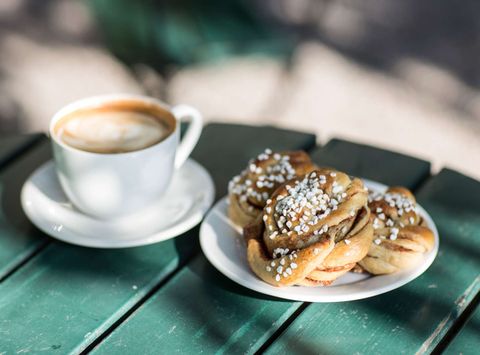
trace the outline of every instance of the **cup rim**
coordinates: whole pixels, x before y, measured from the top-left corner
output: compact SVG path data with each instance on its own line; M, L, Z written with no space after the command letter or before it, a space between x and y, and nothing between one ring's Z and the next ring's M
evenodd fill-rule
M178 119L173 112L171 106L153 97L137 94L132 94L120 93L118 94L108 94L92 96L76 100L64 106L53 115L49 125L49 135L51 140L64 149L78 153L87 155L108 157L113 156L123 156L137 154L140 152L144 152L155 148L170 140L179 129ZM93 107L108 102L122 101L123 100L130 100L142 102L145 102L156 105L170 113L175 118L175 127L170 135L158 142L148 147L127 152L113 153L101 153L82 150L71 146L61 141L54 132L54 128L57 122L66 115L82 108Z

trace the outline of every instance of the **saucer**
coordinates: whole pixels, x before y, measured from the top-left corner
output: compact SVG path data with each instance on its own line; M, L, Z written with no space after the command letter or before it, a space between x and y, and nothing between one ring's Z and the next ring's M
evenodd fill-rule
M302 286L276 287L270 285L260 279L251 271L247 261L246 247L241 230L229 220L227 212L227 197L224 197L210 210L202 223L200 230L200 244L205 255L212 265L228 278L241 285L255 291L268 295L290 300L310 302L338 302L369 298L395 289L402 286L420 276L433 262L437 254L439 246L439 238L437 229L432 219L426 211L417 203L419 213L424 219L430 229L434 232L435 244L434 249L425 254L420 263L413 268L386 275L373 276L369 274L349 272L336 280L328 287L306 287ZM388 187L372 180L363 179L366 186L373 191L384 192Z
M169 187L164 196L151 206L133 214L114 219L102 220L88 215L75 208L65 195L59 183L55 170L54 162L50 161L39 167L26 181L21 192L21 201L23 209L30 221L46 234L68 243L97 248L116 248L131 247L150 244L173 238L197 225L211 205L214 198L214 186L211 175L198 163L189 158L184 164L174 175Z

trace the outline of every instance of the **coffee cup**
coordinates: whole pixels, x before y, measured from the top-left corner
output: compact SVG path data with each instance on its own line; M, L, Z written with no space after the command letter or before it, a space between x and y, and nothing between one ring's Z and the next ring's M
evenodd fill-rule
M102 219L110 219L137 212L151 205L163 195L168 187L175 170L180 168L187 159L199 139L202 128L202 117L196 109L186 105L171 107L154 98L138 95L118 94L92 97L73 102L60 110L52 118L49 129L57 175L61 186L68 198L77 209L89 215ZM180 124L184 121L191 122L180 142Z

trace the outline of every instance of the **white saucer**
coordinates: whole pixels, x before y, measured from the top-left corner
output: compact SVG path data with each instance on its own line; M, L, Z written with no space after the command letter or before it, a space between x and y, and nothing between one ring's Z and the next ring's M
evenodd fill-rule
M41 230L53 237L69 243L90 247L105 248L117 248L130 247L151 244L175 237L198 224L214 200L214 184L208 172L198 163L189 158L184 164L174 175L171 183L166 193L157 203L137 213L113 220L100 220L85 214L76 209L65 196L57 178L53 161L47 162L36 170L24 184L21 194L21 201L23 209L30 220Z
M202 223L200 230L200 241L202 249L207 258L219 271L232 280L245 287L261 293L285 299L312 302L337 302L354 300L366 298L381 294L397 288L413 280L422 274L431 265L437 254L439 245L439 236L434 222L425 210L417 204L419 212L435 235L435 246L433 250L426 254L420 264L415 268L387 275L375 276L350 272L337 279L330 287L303 287L297 286L280 288L271 286L261 280L250 270L246 256L246 247L240 230L231 223L227 215L227 198L225 197L212 208ZM366 186L371 190L382 192L386 190L387 186L376 182L364 179Z

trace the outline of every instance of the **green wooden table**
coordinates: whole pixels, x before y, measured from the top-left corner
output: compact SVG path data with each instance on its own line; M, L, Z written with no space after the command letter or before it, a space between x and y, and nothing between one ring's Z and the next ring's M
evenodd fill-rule
M218 199L226 194L227 181L245 166L248 159L268 147L275 150L302 149L309 151L315 162L391 185L404 185L414 190L420 202L434 218L441 236L440 250L435 262L421 277L394 291L369 299L342 303L314 304L281 300L259 294L237 285L214 269L200 252L197 227L176 238L149 246L116 250L89 249L66 244L49 237L31 225L21 210L19 196L21 186L32 170L52 157L48 139L42 135L0 138L0 354L45 353L143 354L174 353L322 353L326 354L425 353L443 351L454 354L480 353L480 236L480 182L448 169L431 176L429 162L389 151L336 139L318 146L314 135L268 127L209 124L192 156L209 170L215 182Z

